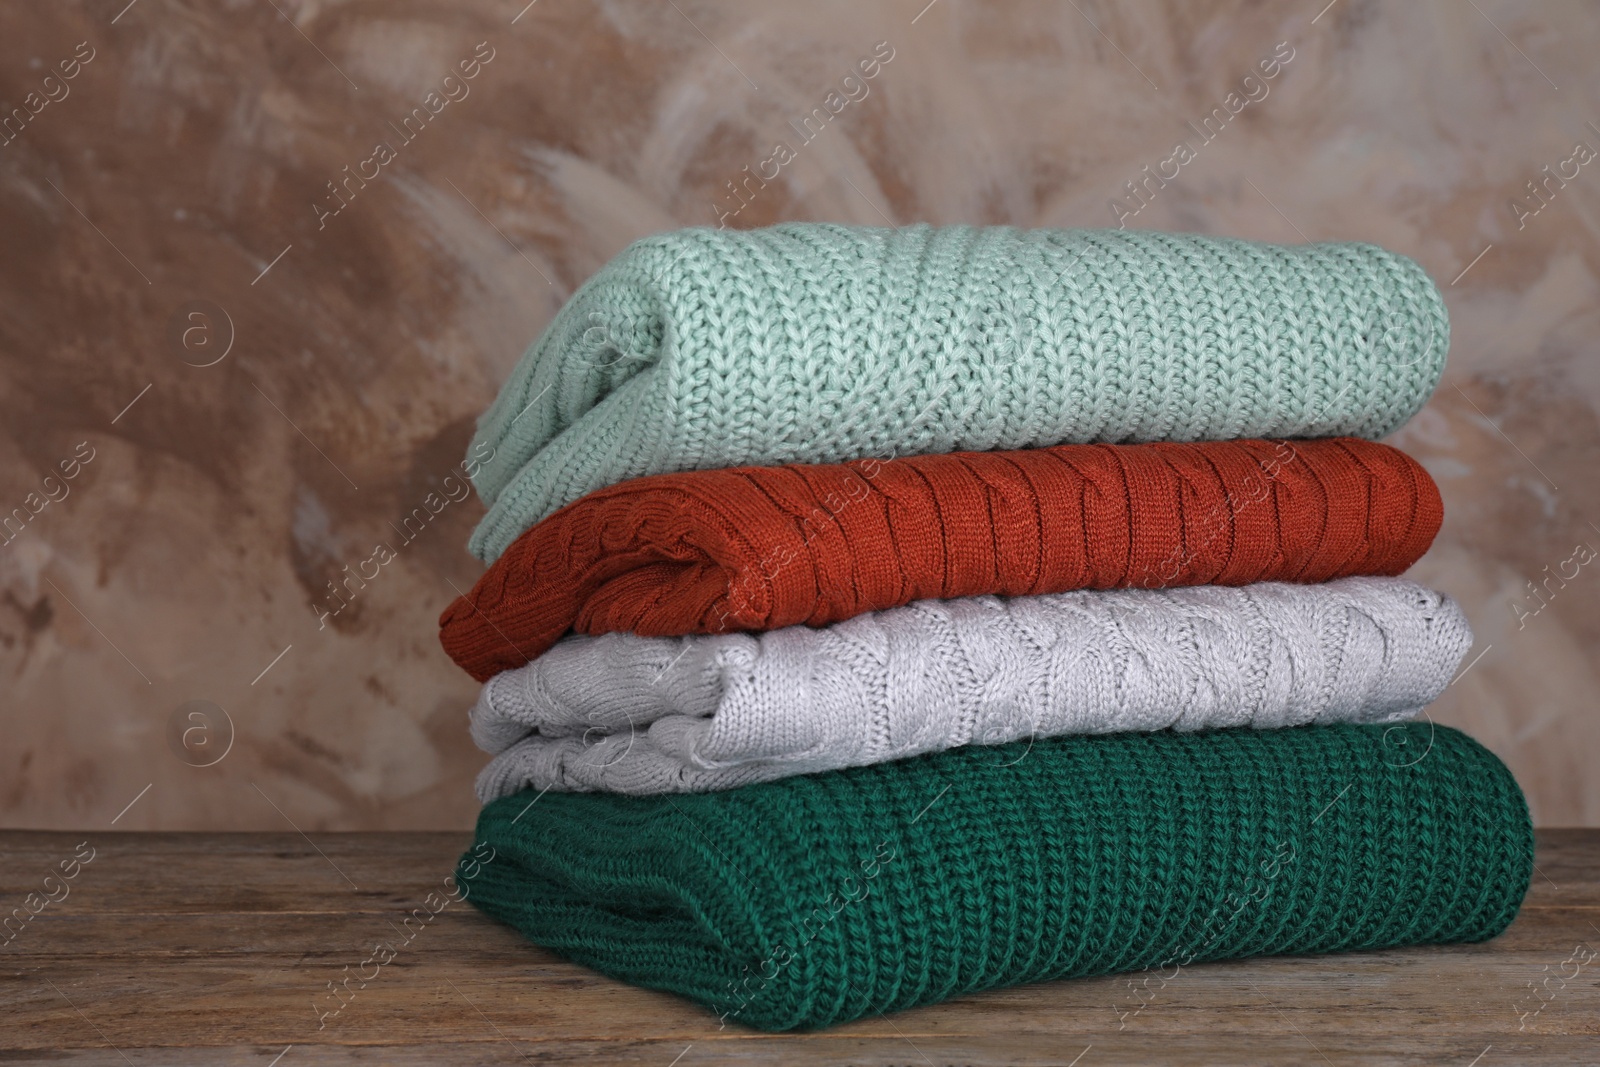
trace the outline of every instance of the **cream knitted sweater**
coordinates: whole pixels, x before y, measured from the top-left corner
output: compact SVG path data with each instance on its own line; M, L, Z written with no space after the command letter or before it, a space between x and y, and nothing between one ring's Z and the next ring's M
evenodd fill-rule
M991 597L921 601L817 629L795 626L759 634L645 638L630 634L568 637L526 667L500 673L485 685L471 714L473 739L496 757L477 779L484 802L527 788L635 793L694 792L889 760L969 744L991 744L1055 734L1392 721L1412 716L1441 693L1473 640L1461 610L1450 598L1403 579L1356 577L1319 585L1264 583L1235 587L1084 591L1011 599Z

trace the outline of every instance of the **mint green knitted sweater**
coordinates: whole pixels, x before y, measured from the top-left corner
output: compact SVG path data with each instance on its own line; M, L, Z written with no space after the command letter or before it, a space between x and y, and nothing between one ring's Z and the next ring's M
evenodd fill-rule
M1523 796L1508 770L1481 746L1452 728L1413 724L1061 737L943 753L714 792L673 796L525 792L488 804L456 875L472 903L561 954L623 980L684 995L727 1017L765 1030L813 1028L1022 982L1160 967L1164 978L1192 962L1264 954L1306 954L1488 939L1509 925L1528 886L1533 858L1532 828Z
M1441 375L1448 339L1446 311L1436 288L1417 263L1370 244L1271 246L1230 239L1146 232L913 226L895 230L792 222L754 231L690 229L638 240L577 291L527 353L479 424L473 456L492 455L473 479L490 510L470 541L473 553L490 561L531 524L588 492L633 477L671 471L785 463L833 463L861 457L1026 448L1063 443L1387 435L1421 407Z

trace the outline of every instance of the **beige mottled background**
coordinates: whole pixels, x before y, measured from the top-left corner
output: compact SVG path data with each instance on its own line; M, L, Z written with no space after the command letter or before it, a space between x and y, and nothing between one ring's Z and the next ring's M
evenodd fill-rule
M1455 326L1448 370L1434 402L1393 440L1428 464L1447 500L1445 530L1414 574L1462 599L1478 634L1473 664L1435 709L1505 757L1526 787L1539 823L1600 825L1600 739L1595 651L1600 645L1600 560L1538 602L1526 589L1600 538L1600 244L1600 160L1535 201L1525 185L1600 138L1600 13L1592 3L1483 0L1086 0L1065 3L896 0L793 4L579 0L66 0L0 8L0 112L11 114L78 45L94 58L0 149L0 511L10 512L84 442L94 457L0 554L0 825L220 829L446 828L470 825L477 754L465 733L473 686L435 644L436 614L480 569L463 547L480 505L454 502L331 625L319 630L313 607L339 568L357 562L461 460L474 417L565 296L634 237L714 220L729 181L759 163L879 40L895 50L878 79L730 222L747 227L788 219L1104 227L1123 184L1160 159L1281 41L1295 52L1285 70L1129 224L1281 241L1367 239L1417 257L1445 289ZM320 229L315 203L480 43L494 52L469 89ZM178 708L198 699L226 711L179 722Z

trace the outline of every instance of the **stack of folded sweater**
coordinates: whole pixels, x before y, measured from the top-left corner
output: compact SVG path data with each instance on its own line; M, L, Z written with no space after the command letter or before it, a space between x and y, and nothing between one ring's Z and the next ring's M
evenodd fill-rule
M579 290L520 364L479 426L477 488L490 507L470 546L492 566L440 619L444 648L485 687L471 715L474 739L495 757L479 778L479 842L457 871L470 900L539 943L623 980L679 993L763 1030L815 1027L1009 984L1267 953L1308 953L1494 937L1512 920L1531 875L1532 833L1524 798L1504 765L1460 732L1412 718L1449 683L1472 638L1455 602L1398 576L1428 548L1443 515L1437 488L1417 462L1377 442L1421 408L1442 373L1448 326L1439 293L1416 263L1368 245L1277 247L1183 234L914 227L894 231L796 223L753 232L689 230L638 241Z

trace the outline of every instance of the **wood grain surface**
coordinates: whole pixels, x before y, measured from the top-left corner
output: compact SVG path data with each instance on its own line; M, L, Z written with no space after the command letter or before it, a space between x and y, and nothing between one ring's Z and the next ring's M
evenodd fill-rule
M1490 943L1311 958L1275 958L1195 966L1144 993L1141 1012L1128 976L1060 981L997 991L806 1035L771 1035L728 1025L686 1000L621 984L550 954L464 904L451 902L418 927L386 966L368 962L377 941L402 942L402 922L438 889L470 835L460 833L172 834L9 832L0 835L0 903L39 911L0 944L0 1062L170 1064L612 1064L683 1067L711 1064L993 1065L1224 1064L1453 1064L1462 1067L1596 1063L1600 1046L1600 831L1547 829L1538 835L1537 872L1521 915L1508 932ZM364 969L335 1016L329 984Z

